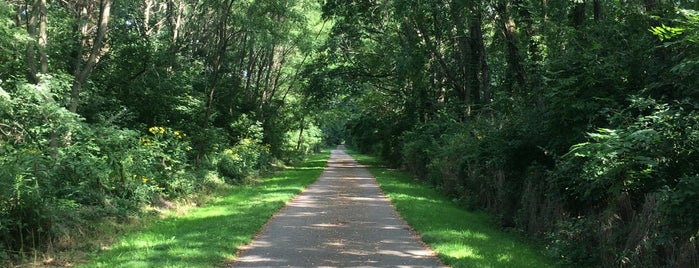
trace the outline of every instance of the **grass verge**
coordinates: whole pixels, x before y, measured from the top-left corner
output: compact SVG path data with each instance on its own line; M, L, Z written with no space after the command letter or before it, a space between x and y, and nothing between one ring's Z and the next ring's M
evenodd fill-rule
M355 159L367 167L376 178L381 188L394 205L399 213L433 250L444 263L452 267L555 267L550 260L542 252L541 248L531 244L517 234L510 233L500 230L495 222L485 213L467 211L451 201L435 189L417 182L414 177L404 172L383 167L375 157L350 152Z
M261 179L260 183L253 185L236 187L228 195L205 207L193 209L183 215L171 217L151 224L121 237L109 248L97 253L91 262L79 267L212 267L221 266L233 259L238 248L251 242L253 237L273 214L286 204L293 197L318 178L325 167L330 152L324 150L322 154L313 155L301 165L281 171Z

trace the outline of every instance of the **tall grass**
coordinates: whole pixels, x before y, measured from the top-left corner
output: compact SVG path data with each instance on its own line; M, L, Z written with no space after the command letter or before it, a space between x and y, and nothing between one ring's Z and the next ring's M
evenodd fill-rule
M292 198L319 177L326 164L329 152L325 150L322 154L314 155L297 167L289 168L262 179L259 184L238 187L215 203L201 208L194 209L181 216L175 216L156 222L137 231L125 235L108 248L96 254L92 261L80 267L208 267L221 266L233 259L238 248L251 242L254 235L258 232L268 219Z

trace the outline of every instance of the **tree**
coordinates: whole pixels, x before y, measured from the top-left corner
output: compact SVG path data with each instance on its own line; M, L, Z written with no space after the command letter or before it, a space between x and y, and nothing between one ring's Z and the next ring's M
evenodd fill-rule
M359 150L379 154L392 165L405 167L422 179L434 184L446 194L494 214L502 226L522 229L532 235L549 240L549 252L561 263L591 266L680 266L694 264L696 224L685 225L674 223L672 219L682 213L694 195L674 196L678 183L690 188L694 171L664 174L665 167L678 171L689 167L653 161L684 153L663 151L655 142L674 148L693 147L671 137L684 137L693 124L696 107L690 108L685 101L696 99L693 49L683 45L676 51L670 48L693 38L688 29L695 28L679 19L678 14L697 14L680 10L697 5L689 2L643 1L639 2L581 1L453 1L439 4L428 1L328 1L324 7L324 14L336 22L328 42L328 70L315 72L314 85L323 90L323 83L345 90L316 91L311 98L332 99L337 103L348 100L351 114L345 124L347 144ZM663 214L665 200L681 203L671 209L675 214ZM676 237L672 242L655 240L649 237ZM670 248L684 248L688 253L676 253ZM681 122L670 114L687 119Z
M98 62L105 52L103 49L108 30L111 11L112 0L86 1L66 2L61 2L67 9L71 11L77 24L72 27L80 37L80 41L74 44L72 50L74 57L72 60L72 75L75 77L71 87L71 99L69 109L72 112L76 112L80 103L80 94L84 85Z

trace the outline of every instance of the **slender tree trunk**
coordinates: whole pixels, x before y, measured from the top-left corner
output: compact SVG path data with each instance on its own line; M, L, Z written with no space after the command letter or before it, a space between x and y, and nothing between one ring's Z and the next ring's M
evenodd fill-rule
M587 5L585 1L581 1L576 3L575 3L573 8L572 10L571 17L573 26L577 29L581 27L584 23L585 19L586 7Z
M262 104L269 102L272 98L271 94L272 90L271 88L272 80L272 74L274 65L275 53L276 45L272 45L269 49L268 54L266 61L263 65L265 69L264 80L264 85L262 89L263 90L262 99Z
M460 92L464 92L463 86L459 78L455 75L454 71L450 68L441 52L437 48L425 26L421 22L414 21L414 25L419 32L418 36L421 36L424 44L427 49L436 62L438 62L442 72L450 84L453 85L454 89L457 93Z
M457 80L463 81L460 85L456 87L460 105L463 105L464 111L459 114L464 118L471 115L472 94L476 95L475 99L477 102L478 96L477 90L472 90L473 87L477 88L479 84L478 79L478 75L473 67L477 64L477 58L473 57L474 52L468 37L469 37L466 29L467 23L464 17L466 13L465 4L458 1L452 1L451 19L455 27L455 35L451 38L455 48L456 52L457 61L456 61L458 72L453 75ZM434 21L439 21L436 17ZM448 68L445 72L449 72ZM436 31L439 32L438 28ZM475 5L475 3L470 4Z
M205 130L209 128L210 118L213 111L214 98L219 79L221 68L225 59L225 55L228 48L229 35L228 20L234 0L230 0L225 6L226 8L222 13L217 26L216 35L216 43L213 58L210 64L212 69L206 91L206 103L202 127ZM196 163L200 162L205 150L204 141L199 142Z
M537 26L543 24L543 22L539 24L535 24L533 16L531 11L524 1L525 0L517 0L516 4L519 8L519 16L524 26L524 33L527 41L528 51L528 55L526 63L527 67L526 85L529 91L532 92L539 93L543 83L543 80L541 68L541 62L543 58L540 39L536 38L538 34Z
M594 0L593 3L593 8L594 18L596 22L600 22L602 21L604 17L603 8L601 0Z
M38 80L37 73L38 73L36 65L36 47L31 41L27 47L26 56L27 65L29 69L28 77L31 82L37 84L39 79ZM27 24L27 33L29 38L36 39L36 33L38 17L38 12L33 11L36 9L36 4L32 5L32 9L29 13Z
M27 27L26 27L29 37L38 42L30 42L27 47L26 56L26 60L29 71L27 75L30 82L34 84L39 84L42 78L41 76L48 73L48 62L46 49L48 36L47 35L47 17L46 0L37 0L33 3L31 12L28 15ZM48 94L50 92L40 92L47 103L52 101ZM39 66L37 69L37 55L39 60Z
M470 31L472 44L471 47L474 52L474 56L477 61L480 68L480 90L475 91L476 94L474 102L480 102L481 99L478 93L482 91L482 102L486 104L490 103L492 96L490 84L490 79L489 70L483 37L482 26L482 12L479 6L474 5L472 8L472 23Z
M40 14L39 27L39 34L38 45L39 49L40 71L41 74L48 74L48 65L47 52L46 50L48 38L47 29L47 16L48 18L47 5L46 0L37 0L37 3L39 3L39 7L38 9Z
M111 0L102 0L99 4L100 7L96 33L92 40L92 45L87 60L83 63L81 60L77 59L74 73L74 80L71 87L71 99L69 107L70 111L75 113L80 103L80 93L84 84L97 63L104 52L102 50L106 35L107 34L111 8ZM75 56L77 57L81 57L82 53ZM84 31L85 34L88 31Z
M153 6L153 1L155 0L144 0L144 19L143 23L144 27L144 33L145 37L149 37L151 32L150 20L151 18L151 10Z
M506 50L509 76L521 87L525 87L526 75L522 62L518 45L516 30L516 24L510 13L510 5L509 1L507 3L503 3L497 6L496 10L500 19L501 30L506 44ZM508 79L506 82L508 89L512 92L514 89L514 83Z
M179 1L178 5L178 9L177 15L173 29L173 33L172 35L173 37L172 42L173 44L177 44L177 40L179 39L180 35L181 28L183 24L183 17L182 17L185 11L186 4Z
M300 124L300 128L299 137L298 135L296 150L299 151L303 142L303 134L305 126L305 117L302 117L301 120Z
M31 83L38 84L42 82L43 76L48 73L48 62L46 49L48 40L47 29L47 5L46 0L37 0L32 4L32 9L28 16L27 32L30 38L37 40L36 45L32 42L27 46L27 64L29 68L29 79ZM55 131L51 131L50 138L51 156L55 157L59 146L58 135ZM48 92L42 92L42 87L37 87L39 92L45 103L51 103L53 101ZM36 64L37 49L38 47L39 67L38 71Z

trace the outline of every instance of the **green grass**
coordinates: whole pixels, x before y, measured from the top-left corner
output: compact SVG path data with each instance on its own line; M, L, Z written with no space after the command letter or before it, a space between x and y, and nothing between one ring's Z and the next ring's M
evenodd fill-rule
M247 245L270 217L307 186L316 180L326 165L329 151L325 151L321 154L312 156L300 166L283 170L262 179L260 184L238 187L220 200L205 207L193 209L184 215L155 222L120 238L108 249L98 253L90 262L81 267L219 267L233 259L238 247Z
M381 188L395 206L400 214L422 237L423 241L430 245L444 263L452 267L555 267L550 259L544 256L541 248L527 241L517 234L510 233L500 230L497 225L487 214L480 212L470 212L458 206L436 190L418 182L412 176L407 173L382 167L375 158L351 152L352 156L368 168L377 179Z

